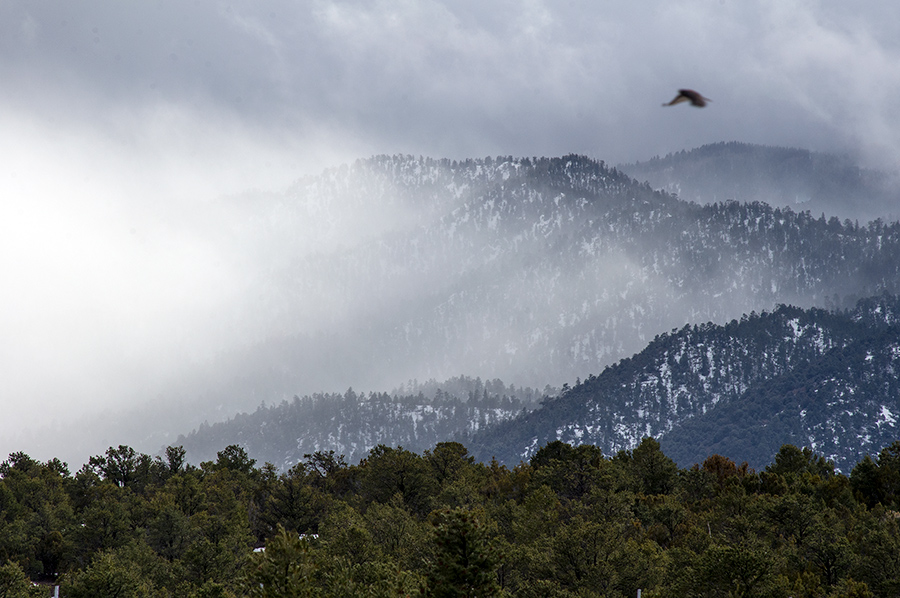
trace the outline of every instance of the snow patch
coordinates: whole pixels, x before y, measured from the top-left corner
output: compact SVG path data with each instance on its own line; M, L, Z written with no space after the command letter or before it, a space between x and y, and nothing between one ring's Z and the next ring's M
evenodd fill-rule
M880 427L884 422L892 427L895 427L897 420L895 415L889 410L887 406L882 405L880 414L876 424Z

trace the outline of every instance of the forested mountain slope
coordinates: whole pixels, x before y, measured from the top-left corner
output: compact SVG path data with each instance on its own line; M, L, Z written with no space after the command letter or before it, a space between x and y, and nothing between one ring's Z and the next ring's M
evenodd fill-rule
M839 304L900 287L900 225L881 222L859 225L757 203L695 204L655 191L600 162L581 156L454 161L397 156L368 159L299 183L288 195L249 201L252 217L234 219L233 236L252 240L268 264L255 275L259 301L252 312L267 323L258 343L222 357L208 377L208 396L242 405L334 388L392 388L400 381L416 377L444 379L462 373L540 388L594 374L610 363L637 352L661 332L693 322L722 322L784 303L805 306Z
M206 369L195 368L190 387L179 388L178 396L204 396L180 430L290 398L350 388L384 391L412 378L445 380L461 373L539 389L596 376L607 366L641 351L659 334L688 325L692 334L707 334L705 322L720 324L785 303L803 308L849 306L858 298L900 290L900 224L881 221L859 224L760 203L719 202L701 206L655 190L596 160L574 155L557 158L493 158L457 161L388 155L364 160L300 181L287 194L231 198L225 203L232 216L222 221L222 242L249 248L255 301L234 323L255 329L257 341L222 355ZM602 447L625 447L645 433L662 434L671 430L669 413L640 424L629 422ZM759 379L746 372L735 393L746 391ZM676 404L676 415L700 408L700 398L683 408ZM270 457L280 463L289 457L284 451ZM384 442L406 443L404 435Z
M596 444L608 455L636 446L643 436L655 436L682 466L701 461L711 454L738 455L757 466L768 462L784 442L813 447L845 470L886 442L894 440L900 431L900 384L896 381L900 365L899 299L892 295L861 301L854 310L836 312L780 306L771 313L754 314L723 325L692 325L658 336L644 350L565 390L560 397L546 400L539 409L474 435L468 443L482 460L494 456L509 463L528 458L549 441Z
M541 395L533 389L508 387L499 380L487 381L458 377L444 382L409 383L394 393L357 393L351 389L343 393L322 393L300 397L272 406L263 405L252 413L239 414L223 422L202 425L188 435L179 437L176 444L185 448L187 460L197 463L214 458L221 445L240 444L256 461L273 463L284 471L302 461L306 455L321 451L334 451L354 464L366 456L369 450L380 444L395 443L409 450L421 452L446 439L476 432L493 424L507 420L536 405Z
M881 218L894 220L900 217L900 182L897 175L861 168L846 158L794 148L776 147L731 142L713 144L619 167L626 173L641 181L648 181L652 187L673 193L686 200L707 203L735 200L743 202L761 201L773 205L846 219L865 221Z
M753 313L724 325L691 325L657 336L643 351L557 393L548 387L537 410L538 391L507 386L500 382L460 377L443 382L411 383L395 393L339 393L308 396L202 427L178 440L194 463L210 458L221 444L241 444L255 458L287 469L315 451L333 451L356 463L374 446L393 442L413 451L452 439L466 443L480 460L489 461L495 457L509 465L528 459L541 447L556 440L597 445L607 456L632 449L646 436L655 437L681 466L687 467L717 453L758 467L770 461L784 443L808 446L848 472L862 457L895 440L900 430L900 298L884 295L860 301L855 309L834 311L781 306L771 312Z

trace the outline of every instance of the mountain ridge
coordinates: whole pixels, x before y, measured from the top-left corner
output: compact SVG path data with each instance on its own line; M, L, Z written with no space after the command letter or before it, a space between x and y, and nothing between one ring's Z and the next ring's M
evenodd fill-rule
M838 312L782 306L770 313L754 314L725 325L693 325L658 336L644 351L605 369L602 373L567 389L560 397L544 402L539 409L499 425L486 434L471 439L473 453L482 459L496 457L505 462L528 458L550 440L595 444L608 455L635 447L644 436L653 436L682 466L701 462L714 452L750 461L754 467L768 462L783 443L815 448L842 468L849 467L899 431L894 413L900 414L900 391L894 378L900 369L900 336L895 319L900 300L890 295L861 301L856 311ZM793 407L790 430L763 433L770 420L777 420ZM837 425L845 411L855 421ZM860 348L869 346L872 352L860 357Z
M210 372L208 395L219 402L221 413L244 411L248 401L275 401L332 388L395 388L400 380L426 378L444 380L461 372L538 388L594 377L608 366L638 354L662 334L701 322L721 323L792 304L796 309L849 307L859 298L900 290L900 224L877 220L865 225L756 202L691 202L657 190L600 161L576 154L555 158L490 158L455 161L405 156L382 156L356 162L298 182L286 195L258 199L249 218L234 219L235 235L260 239L260 252L274 257L255 282L263 299L258 310L271 320L272 334L255 346L233 353ZM327 223L306 237L298 233L299 222Z
M634 352L658 332L695 321L721 321L784 302L804 306L846 302L897 287L898 227L881 222L863 226L756 203L731 202L700 205L654 191L600 162L579 155L560 158L475 160L458 162L393 157L357 163L357 168L384 169L378 176L388 177L391 172L420 173L401 180L425 181L428 198L444 208L402 234L394 231L336 251L301 254L266 272L257 283L264 292L266 310L281 332L297 330L300 346L315 336L301 325L312 320L353 328L362 354L350 358L364 363L366 354L377 354L398 371L393 380L361 375L355 386L388 387L410 376L444 378L462 371L537 387L583 376ZM303 297L322 297L329 308L304 314L296 306ZM354 343L327 351L357 355ZM543 363L545 373L540 380L532 377L534 363ZM305 368L314 378L323 367ZM414 187L398 193L413 196Z
M444 381L411 382L392 392L356 392L352 388L343 393L320 393L298 397L270 406L263 404L251 413L240 413L223 422L205 423L188 434L179 436L175 444L183 447L189 460L196 463L215 458L222 445L239 444L259 461L272 463L286 471L312 453L334 451L352 462L359 462L374 446L388 443L419 452L432 448L441 439L471 432L515 416L521 411L533 408L542 395L534 389L508 386L499 380L485 381L461 376Z

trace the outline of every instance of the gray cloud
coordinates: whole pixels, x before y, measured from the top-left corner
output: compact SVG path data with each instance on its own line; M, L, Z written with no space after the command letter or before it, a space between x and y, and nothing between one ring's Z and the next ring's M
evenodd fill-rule
M713 142L732 140L844 152L875 166L898 169L900 158L900 8L894 0L861 3L687 0L653 3L516 1L273 1L236 3L170 0L131 3L109 1L62 2L9 0L0 4L0 163L0 323L4 339L0 352L0 437L30 425L36 412L61 421L151 395L186 364L233 344L248 291L246 272L255 267L239 248L224 249L215 225L223 222L210 199L249 188L282 189L302 174L375 153L411 153L453 158L505 154L532 156L580 152L617 164ZM707 109L659 107L681 87L694 87L714 100Z
M886 0L855 7L836 2L798 3L688 1L621 6L615 3L567 2L397 2L271 1L262 5L167 1L132 5L103 2L64 4L13 2L3 5L4 75L20 84L12 99L61 119L76 117L112 128L107 111L132 113L164 104L176 105L200 122L224 113L246 125L303 145L310 138L337 137L351 149L370 153L398 151L460 156L490 153L553 154L571 150L591 152L610 160L629 160L691 144L731 139L843 149L874 161L896 164L898 91L900 87L897 7ZM657 110L660 103L681 86L698 87L717 101L703 114Z

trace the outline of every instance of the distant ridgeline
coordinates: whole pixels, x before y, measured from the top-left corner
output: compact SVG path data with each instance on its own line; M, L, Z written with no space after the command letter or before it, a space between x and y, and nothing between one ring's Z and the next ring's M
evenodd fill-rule
M476 457L512 463L528 458L549 441L560 440L573 444L588 443L600 447L607 456L636 446L644 436L655 437L674 460L683 466L701 462L711 454L738 457L757 468L770 461L783 443L809 447L833 461L840 470L849 471L860 459L899 438L900 428L900 298L886 295L860 301L854 310L832 311L781 306L770 313L752 314L724 325L690 325L657 337L643 351L564 391L559 397L545 400L540 408L473 435L468 441Z
M900 216L900 185L896 175L859 167L847 158L795 148L773 147L734 142L711 144L620 167L626 173L641 181L648 181L651 186L677 195L684 200L708 203L735 200L743 202L761 201L773 206L787 207L862 221L873 220L877 218L896 219Z
M485 381L460 376L441 383L431 380L422 383L411 381L392 393L357 393L351 389L344 393L322 393L286 401L277 406L262 406L252 414L239 414L225 422L202 426L186 436L179 437L177 443L185 448L189 461L197 463L214 458L222 442L241 445L259 462L270 462L286 470L303 459L305 454L332 450L352 463L359 461L376 445L391 443L412 451L422 452L447 439L466 435L535 407L541 398L555 391L547 387L544 395L533 389L505 385L499 380Z

